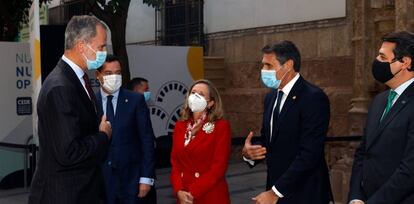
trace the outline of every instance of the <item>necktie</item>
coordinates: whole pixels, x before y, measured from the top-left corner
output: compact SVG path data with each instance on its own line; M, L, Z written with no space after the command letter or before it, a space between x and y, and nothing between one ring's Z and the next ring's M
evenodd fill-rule
M393 101L397 94L395 91L391 90L388 96L387 100L387 104L383 115L381 119L381 120L387 115L391 108L393 104Z
M83 75L83 79L85 83L85 87L89 95L90 99L92 102L95 108L96 108L96 99L93 91L91 87L89 78L87 74L86 73Z
M114 119L115 119L113 103L112 104L113 95L108 95L107 98L106 109L106 113L107 121L109 121L113 127L114 124Z
M279 90L278 93L276 101L276 106L273 111L273 121L272 134L270 138L270 141L275 133L275 129L277 122L280 111L280 107L282 98L284 93L282 92L284 91Z

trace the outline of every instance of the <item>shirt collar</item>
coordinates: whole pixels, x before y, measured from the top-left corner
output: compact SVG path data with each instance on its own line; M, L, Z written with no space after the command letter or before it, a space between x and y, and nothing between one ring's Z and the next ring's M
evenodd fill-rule
M300 75L299 73L296 73L295 77L285 85L282 89L282 90L285 95L289 95L290 92L297 80L299 79Z
M85 73L80 67L64 55L62 56L62 60L66 62L73 70L79 79L83 79L83 77Z
M411 78L411 79L405 82L399 86L394 90L398 95L399 97L411 83L414 82L414 78Z
M101 87L100 91L102 99L105 99L105 101L108 95L112 95L113 97L113 99L117 99L119 95L119 90L111 94L108 94L102 90L102 89Z

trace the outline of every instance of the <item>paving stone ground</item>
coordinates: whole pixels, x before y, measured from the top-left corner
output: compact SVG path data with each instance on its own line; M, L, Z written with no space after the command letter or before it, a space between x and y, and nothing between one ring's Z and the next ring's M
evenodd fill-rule
M229 162L229 168L227 172L227 180L229 187L232 204L252 204L251 198L265 189L266 167L264 164L260 164L251 169L243 162L240 160ZM175 204L175 200L172 195L172 191L169 180L170 168L156 169L157 178L156 185L158 200L158 204ZM12 189L14 190L2 191L0 189L0 204L26 204L28 197L28 189Z

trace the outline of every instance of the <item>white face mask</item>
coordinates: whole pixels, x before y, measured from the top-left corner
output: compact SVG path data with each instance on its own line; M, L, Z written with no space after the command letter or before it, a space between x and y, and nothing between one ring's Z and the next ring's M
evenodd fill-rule
M207 106L207 102L205 98L197 93L192 93L188 98L188 103L189 107L193 113L195 112L199 112L204 111Z
M109 75L103 76L103 82L102 86L105 90L106 91L110 93L108 94L111 94L119 90L122 84L122 76L118 74L112 74L114 75Z

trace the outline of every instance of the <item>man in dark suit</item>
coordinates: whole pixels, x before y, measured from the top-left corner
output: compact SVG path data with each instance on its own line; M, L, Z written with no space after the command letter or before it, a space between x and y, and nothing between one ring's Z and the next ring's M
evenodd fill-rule
M328 98L322 90L303 79L299 74L301 62L299 51L291 41L283 41L272 46L266 46L262 49L263 53L261 77L263 82L271 91L265 96L264 105L263 122L261 132L261 144L250 144L253 135L251 131L246 139L243 151L243 159L253 167L257 162L266 158L267 164L267 176L266 191L251 199L258 204L276 203L281 204L327 204L331 199L331 192L327 166L324 157L324 143L329 123L330 111Z
M102 166L106 190L107 204L114 204L119 203L126 204L140 204L147 203L145 196L147 195L154 183L154 135L148 109L143 95L124 89L120 88L122 83L120 60L116 56L109 55L105 63L96 73L101 86L100 92L97 93L98 105L97 107L99 115L106 115L113 128L113 135L106 159Z
M86 70L96 68L106 58L106 26L96 18L91 16L74 16L68 24L65 33L65 52L58 64L45 80L39 95L37 107L38 114L39 156L37 167L31 186L31 191L29 197L29 203L36 204L87 204L98 203L102 180L99 165L103 159L112 133L111 127L104 116L100 123L94 106L96 100L90 85Z
M365 127L363 138L359 148L356 149L350 185L349 200L354 204L372 203L379 204L410 204L414 203L414 82L414 73L412 68L414 56L414 34L407 32L395 32L387 35L382 38L382 44L378 55L373 63L372 70L373 75L376 80L387 85L390 89L379 94L375 97L369 110Z
M147 79L140 77L136 77L132 79L127 83L126 88L131 91L142 94L144 97L148 107L151 106L151 100L150 102L151 97L151 93L149 90L149 82ZM167 161L168 164L170 164L170 160L169 162L170 156L171 148L162 148L167 145L166 144L164 139L162 138L166 139L166 137L162 136L157 139L155 136L154 139L156 148L155 149L155 165L156 169L160 165L162 165L162 161ZM144 198L147 204L156 204L157 202L157 198L156 187L154 184L151 189L148 193L145 198Z

